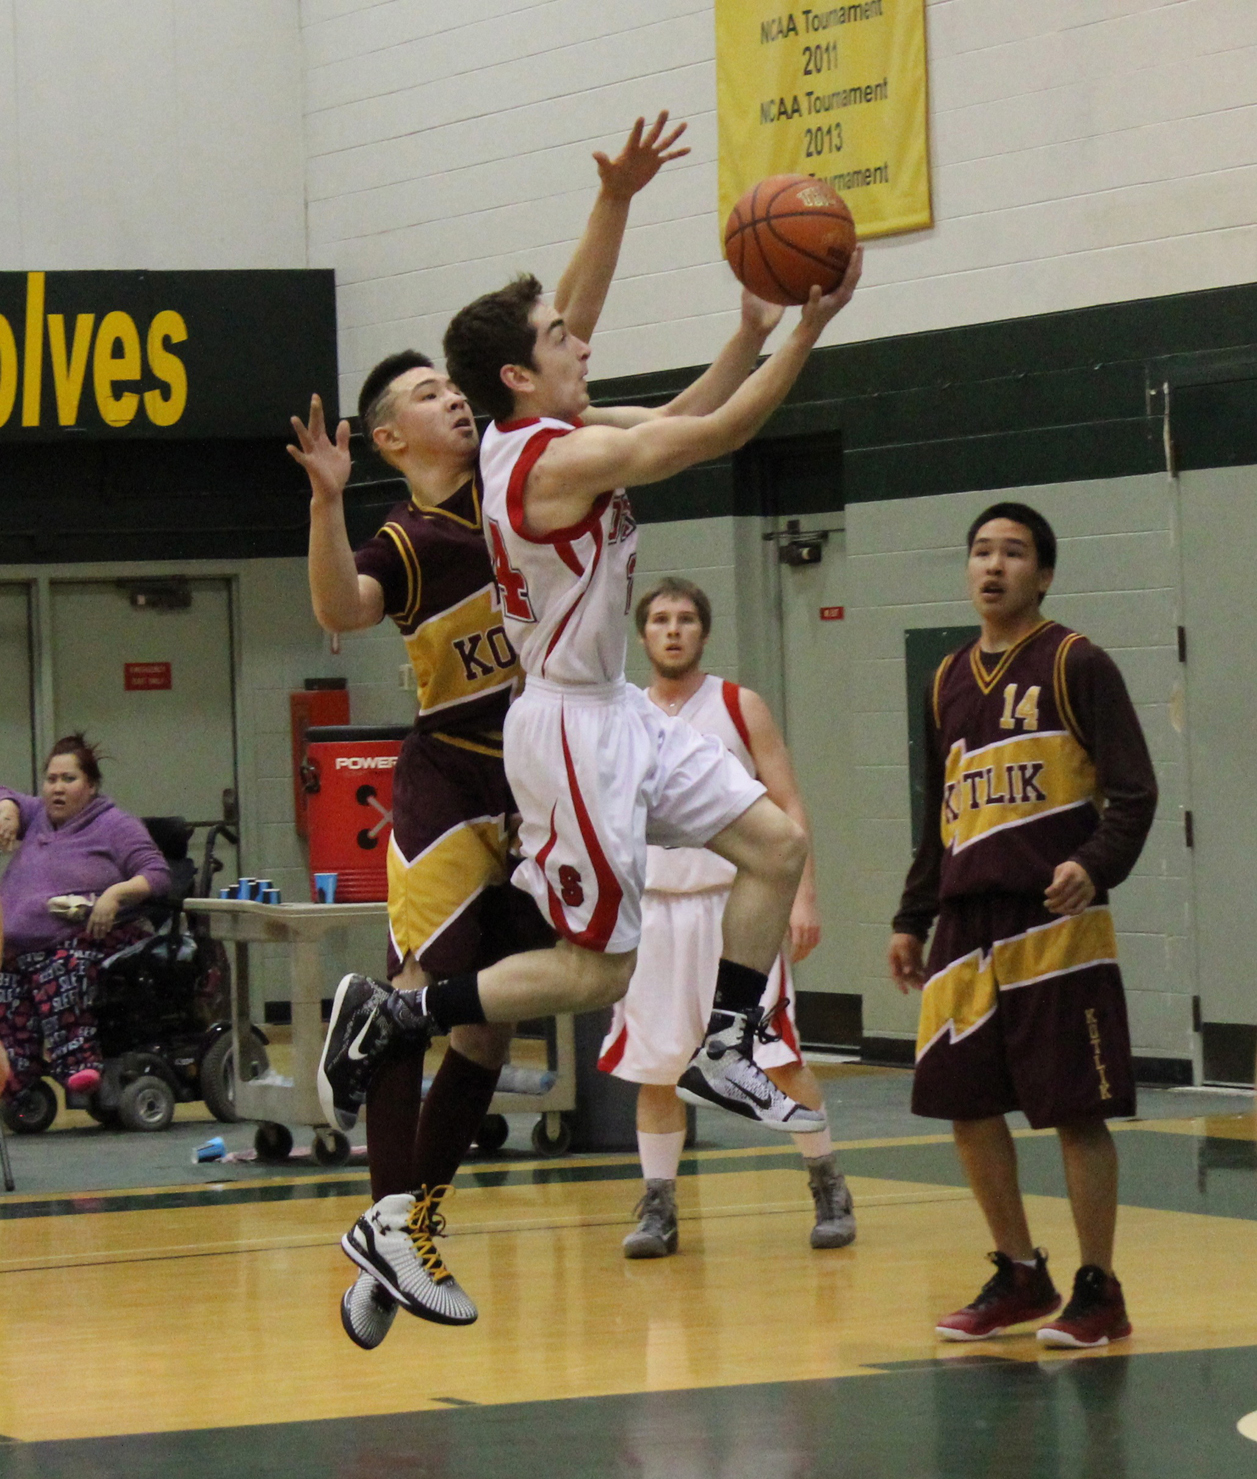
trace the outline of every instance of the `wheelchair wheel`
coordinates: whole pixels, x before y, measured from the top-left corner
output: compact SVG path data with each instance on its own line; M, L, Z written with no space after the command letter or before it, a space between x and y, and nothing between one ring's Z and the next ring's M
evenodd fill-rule
M22 1092L6 1102L2 1110L6 1126L17 1135L28 1135L42 1133L52 1124L58 1111L58 1103L54 1092L47 1082L39 1079Z
M202 1099L216 1119L224 1123L237 1123L240 1118L235 1109L236 1068L233 1033L225 1032L210 1045L202 1060L200 1071L200 1086ZM269 1059L264 1045L251 1034L248 1046L249 1059L243 1076L245 1081L251 1081L269 1070Z
M173 1118L175 1103L174 1093L165 1081L155 1075L146 1074L134 1079L123 1088L119 1102L118 1118L124 1129L140 1132L155 1132L167 1129Z
M509 1135L509 1125L505 1115L487 1113L482 1121L476 1137L476 1144L481 1151L492 1153L500 1149L505 1143Z
M99 1094L93 1094L86 1106L87 1113L100 1125L110 1127L117 1126L119 1122L119 1114L116 1107L107 1109L101 1106Z

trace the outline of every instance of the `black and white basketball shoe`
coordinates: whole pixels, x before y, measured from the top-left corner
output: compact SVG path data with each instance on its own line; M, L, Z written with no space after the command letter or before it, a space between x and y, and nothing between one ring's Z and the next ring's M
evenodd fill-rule
M440 1324L468 1325L478 1318L477 1308L444 1265L433 1239L444 1231L444 1220L438 1209L439 1198L450 1190L445 1186L431 1193L421 1188L417 1196L404 1193L384 1197L362 1216L342 1239L342 1249L359 1266L374 1277L409 1313Z
M328 1123L344 1131L353 1129L372 1077L391 1047L403 1040L422 1040L426 1048L426 1034L421 1019L414 1019L414 1028L403 1032L391 1003L394 994L388 987L363 975L351 973L342 978L334 996L329 1024L317 1072L317 1087L320 1104Z
M755 1039L769 1040L759 1007L745 1013L713 1010L706 1036L677 1083L678 1097L699 1107L715 1106L785 1134L823 1130L828 1122L824 1112L806 1108L782 1092L752 1060Z
M378 1281L373 1274L363 1270L345 1293L341 1302L342 1325L351 1340L364 1350L372 1350L380 1345L391 1329L399 1306L397 1301Z

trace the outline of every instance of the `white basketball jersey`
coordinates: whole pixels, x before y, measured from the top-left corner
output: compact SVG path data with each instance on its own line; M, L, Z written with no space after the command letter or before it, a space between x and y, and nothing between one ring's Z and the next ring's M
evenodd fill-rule
M524 488L529 472L550 442L577 429L572 423L550 418L531 419L489 424L480 448L485 531L508 635L526 674L561 684L599 684L617 681L623 674L637 535L627 494L622 490L601 494L581 523L543 535L527 534L524 523Z
M750 750L749 737L741 711L738 686L710 674L676 715L701 732L717 737L751 776L757 778L756 767ZM651 892L690 893L729 888L736 873L734 865L705 848L666 848L650 846L647 851L646 888Z

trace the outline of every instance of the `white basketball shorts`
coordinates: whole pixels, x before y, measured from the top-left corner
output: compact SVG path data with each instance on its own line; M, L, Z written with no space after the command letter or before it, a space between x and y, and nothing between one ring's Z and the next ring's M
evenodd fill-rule
M766 791L714 737L702 735L685 722L663 715L640 690L622 681L604 685L557 685L529 676L524 692L509 709L504 728L505 769L521 819L519 841L523 859L511 881L531 894L561 936L588 949L621 954L639 946L647 844L701 847L739 817Z
M643 896L642 936L636 967L626 996L614 1006L611 1027L602 1046L598 1067L630 1082L674 1085L704 1037L714 998L717 968L722 948L721 924L728 890L681 894L650 891ZM783 953L774 964L761 1004L779 1041L755 1044L754 1059L761 1069L802 1062L794 1014L794 986L789 966Z

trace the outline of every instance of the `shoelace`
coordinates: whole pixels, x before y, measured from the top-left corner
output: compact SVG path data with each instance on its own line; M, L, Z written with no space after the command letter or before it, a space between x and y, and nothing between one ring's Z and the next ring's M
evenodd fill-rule
M434 1283L441 1283L453 1277L445 1266L432 1239L445 1233L445 1219L439 1209L440 1200L451 1191L451 1186L447 1185L431 1189L420 1188L415 1197L415 1203L407 1218L406 1229L425 1271Z
M646 1191L634 1210L634 1216L641 1221L653 1220L658 1226L660 1232L667 1220L667 1207L664 1193L651 1189Z

